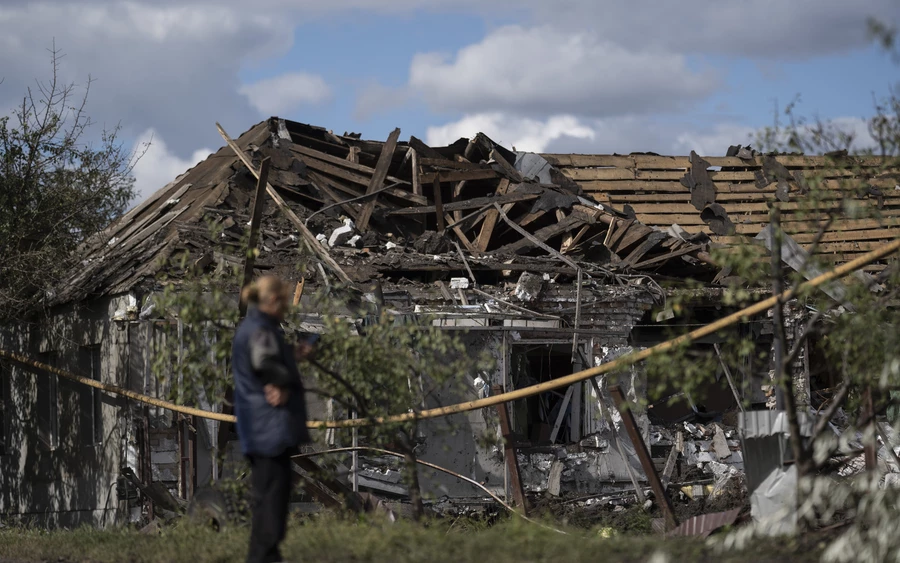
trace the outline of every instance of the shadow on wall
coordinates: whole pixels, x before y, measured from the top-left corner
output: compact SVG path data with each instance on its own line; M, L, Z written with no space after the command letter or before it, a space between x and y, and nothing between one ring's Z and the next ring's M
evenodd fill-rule
M124 402L119 398L36 369L4 362L0 366L3 386L4 442L0 458L0 515L5 521L48 527L72 527L84 524L103 526L116 523L119 503L115 486L123 444ZM0 339L3 348L18 351L55 367L108 382L114 381L118 366L123 365L123 348L118 345L128 334L113 334L104 312L81 308L64 311L41 323L27 323L7 329Z

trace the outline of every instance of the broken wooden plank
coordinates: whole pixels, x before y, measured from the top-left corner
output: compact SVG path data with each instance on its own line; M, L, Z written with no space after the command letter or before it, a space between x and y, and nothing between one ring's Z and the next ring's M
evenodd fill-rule
M528 507L521 479L515 444L506 403L501 403L497 405L497 410L500 421L501 434L504 440L505 460L509 476L510 485L514 502L522 511L526 516L528 511ZM500 395L503 391L501 385L493 385L491 391L493 395Z
M367 188L366 195L371 194L383 186L385 180L388 174L388 170L392 160L400 132L400 128L395 128L389 135L387 140L383 146L371 179ZM375 207L375 198L364 204L360 212L356 226L362 232L368 231L368 224Z
M661 482L646 445L639 430L631 409L627 404L621 388L617 385L607 387L621 416L622 422L632 443L653 491L657 505L661 508L665 518L667 531L673 529L679 524L672 504Z
M634 223L625 231L622 238L613 250L617 252L628 248L633 244L643 239L650 234L657 231L647 226L640 223Z
M418 154L415 148L410 148L411 154L412 177L413 193L416 195L422 195L422 190L419 176L420 172L418 160Z
M450 229L454 232L469 252L473 254L478 254L472 243L465 234L460 226L453 219L450 215L445 214L444 216L446 223L452 225Z
M515 169L513 165L506 160L496 149L493 149L490 154L490 158L494 161L501 167L508 178L517 183L521 183L525 180L520 173Z
M475 243L475 247L481 252L485 252L488 246L494 229L499 216L498 210L490 209L486 214L482 228ZM496 191L496 196L502 197L506 196L510 186L510 180L505 178L500 181Z
M316 254L322 259L342 282L348 284L352 283L349 277L332 258L328 252L281 197L272 185L267 182L266 186L267 192L279 208L283 212ZM218 122L216 125L219 132L228 145L235 153L254 176L259 180L259 172L254 168L250 159L227 134Z
M645 240L626 257L623 261L626 265L632 265L645 255L645 254L658 245L667 238L668 234L658 231L654 231L649 234Z
M565 394L556 420L550 435L550 442L551 444L555 443L564 420L567 414L568 407L572 397L575 388L574 384L568 388Z

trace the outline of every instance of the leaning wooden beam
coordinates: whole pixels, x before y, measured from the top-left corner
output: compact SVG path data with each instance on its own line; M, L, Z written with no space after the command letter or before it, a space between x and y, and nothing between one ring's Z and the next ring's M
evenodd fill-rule
M504 440L505 456L504 455L509 475L509 484L512 491L512 496L515 504L521 509L523 514L527 515L528 507L520 476L519 466L516 451L516 446L513 442L512 430L506 403L497 404L497 409L500 421L501 433ZM502 387L498 385L493 385L491 392L495 395L499 395L503 393Z
M242 288L246 286L251 282L254 268L259 229L265 197L264 193L268 184L268 178L271 158L267 157L262 160L252 203L250 229L247 251L243 267ZM222 422L218 426L217 442L218 450L222 452L226 451L229 436L232 430L232 423ZM233 415L233 389L229 387L225 393L225 399L222 404L222 413L226 415ZM247 304L241 300L239 306L239 317L243 319L247 310ZM216 477L221 477L222 466L220 466L219 473Z
M401 130L397 128L390 133L387 140L383 146L372 177L367 189L366 194L371 194L382 187L387 176ZM361 211L356 225L359 230L363 232L368 229L368 224L375 207L375 200L373 199L364 205Z
M491 210L485 215L485 219L478 237L475 243L475 247L481 252L485 252L488 246L499 216L498 210ZM506 196L510 186L510 180L505 178L500 181L495 194L500 197Z
M252 203L250 228L248 245L243 267L242 288L248 285L252 279L257 250L257 246L260 222L264 205L265 191L268 180L270 165L270 158L266 157L261 162L257 185ZM241 319L246 313L247 304L242 299L239 307Z
M299 232L319 258L328 265L341 282L348 284L353 283L349 277L331 257L328 252L284 201L272 185L266 182L266 191L280 209ZM215 123L220 134L229 146L241 160L254 176L259 179L260 173L254 168L250 159L227 134L220 124Z
M628 406L621 388L617 385L608 387L610 393L620 414L628 435L631 440L655 496L655 500L663 512L667 531L675 528L678 524L673 506L661 482L646 445L639 431L632 412Z

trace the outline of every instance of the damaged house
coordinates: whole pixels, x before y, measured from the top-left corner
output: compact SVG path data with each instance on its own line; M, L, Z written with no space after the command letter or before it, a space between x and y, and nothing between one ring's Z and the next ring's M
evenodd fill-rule
M258 124L135 207L90 241L83 267L46 299L49 315L38 322L0 328L0 350L144 395L162 397L168 392L152 374L151 349L163 323L181 323L159 315L149 306L165 272L169 284L179 283L170 261L187 251L200 271L244 263L242 244L252 226L259 228L255 273L274 272L309 287L338 282L369 287L375 282L383 305L407 314L429 313L447 330L465 330L470 347L490 350L498 362L494 374L468 374L472 398L548 381L665 340L672 327L665 303L683 280L700 280L706 287L692 294L693 318L708 322L724 315L723 289L729 273L717 266L710 250L755 238L766 245L769 201L784 201L783 222L794 246L783 258L789 268L818 231L793 214L804 194L802 179L824 165L826 157L764 156L736 146L724 157L633 155L567 155L512 152L480 134L445 147L430 147L414 137L402 143L396 129L384 143L273 118ZM133 399L82 385L7 357L0 360L0 519L24 518L52 525L107 525L146 518L154 486L184 500L230 470L218 461L238 457L229 425L166 411ZM503 449L482 447L476 437L497 420L495 414L476 411L455 415L455 432L426 439L421 458L476 480L503 497L518 480L527 491L569 496L626 495L647 478L604 383L584 383L507 404L509 420L503 432L518 453L519 467L504 463ZM688 495L705 495L718 473L744 470L734 424L709 425L710 413L736 413L739 399L766 410L768 364L748 360L737 366L721 362L721 378L711 382L702 410L688 397L673 406L662 403L636 413L639 431L665 482L680 482ZM832 225L815 251L824 259L841 264L895 237L900 198L893 178L866 176L865 160L855 170L872 186L859 201L882 209L880 220L843 218ZM398 474L383 470L378 459L360 456L359 489L401 499L406 492ZM424 492L447 502L479 503L483 493L459 479L422 470ZM619 382L632 400L646 396L647 382L637 366ZM300 276L295 251L301 239L317 253L318 263ZM740 327L757 335L761 350L771 347L771 321L760 319ZM334 416L320 398L309 396L312 418ZM228 410L223 398L207 397L199 407L215 411ZM718 354L716 339L694 343L698 354ZM808 377L798 383L808 405L816 383ZM799 355L800 373L810 374L810 354ZM208 223L217 225L220 240L210 241ZM265 158L268 183L257 182ZM882 261L867 268L872 276L886 266Z

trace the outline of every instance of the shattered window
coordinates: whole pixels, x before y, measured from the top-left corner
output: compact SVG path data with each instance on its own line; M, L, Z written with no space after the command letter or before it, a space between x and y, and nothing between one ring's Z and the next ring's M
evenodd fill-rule
M37 398L37 416L39 437L46 447L54 449L58 446L59 434L59 426L58 379L57 375L43 371L36 374ZM50 366L56 366L56 352L44 352L39 354L39 361Z

